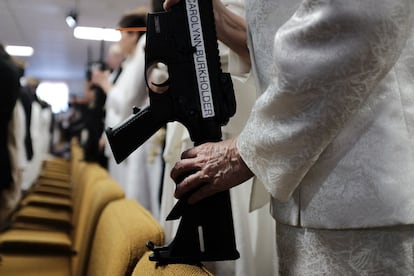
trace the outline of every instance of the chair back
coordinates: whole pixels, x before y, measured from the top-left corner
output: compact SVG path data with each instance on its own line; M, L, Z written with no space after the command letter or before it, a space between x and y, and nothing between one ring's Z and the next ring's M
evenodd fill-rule
M158 221L145 209L135 200L127 199L121 199L110 203L104 210L99 220L94 237L86 276L93 276L131 275L134 268L138 261L147 250L146 245L147 241L151 240L155 245L162 245L164 241L164 233Z

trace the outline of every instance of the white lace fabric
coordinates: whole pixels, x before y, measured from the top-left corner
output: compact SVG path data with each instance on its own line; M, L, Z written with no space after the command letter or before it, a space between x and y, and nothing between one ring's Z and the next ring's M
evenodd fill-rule
M279 255L279 276L297 275L316 276L327 275L353 276L357 275L376 276L403 276L414 275L414 257L413 252L414 238L413 234L414 226L398 226L387 228L345 231L337 230L318 230L294 227L280 224L276 225L278 232L277 236Z
M273 214L278 221L291 225L327 229L373 227L414 223L414 160L413 150L414 102L413 93L414 71L414 4L412 0L340 0L336 1L260 0L247 1L247 16L251 52L260 96L255 105L248 122L238 139L238 146L240 153L247 164L274 197Z

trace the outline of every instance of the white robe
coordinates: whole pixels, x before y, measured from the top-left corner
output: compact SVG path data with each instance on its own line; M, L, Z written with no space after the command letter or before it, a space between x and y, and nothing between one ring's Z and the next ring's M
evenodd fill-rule
M340 0L336 1L264 0L247 0L247 16L250 48L259 95L247 124L238 138L237 145L243 159L272 195L273 215L278 222L278 239L283 245L284 272L294 275L343 275L340 271L352 274L346 267L364 264L354 273L370 275L375 268L378 275L401 275L386 271L392 267L404 271L402 275L414 275L412 258L414 211L414 132L414 99L413 95L414 79L414 2L410 0ZM352 239L352 243L341 238L346 236ZM363 254L356 254L361 248ZM404 245L410 249L405 252Z
M27 164L23 172L22 189L24 190L28 190L39 176L44 161L49 155L49 150L51 138L50 128L52 119L52 114L50 108L43 108L37 101L32 102L31 117L31 123L30 128L32 141L33 151L33 156L31 160Z
M413 144L414 106L413 90L414 70L412 64L414 53L414 4L412 0L350 1L287 1L249 1L247 18L249 24L251 47L260 95L247 124L238 139L238 147L244 160L265 185L275 200L274 214L282 223L315 228L345 228L370 227L414 223L414 167Z
M132 198L137 200L158 219L159 213L159 193L161 181L162 161L162 143L157 142L159 137L163 133L158 133L149 139L120 164L116 164L108 143L106 147L106 153L108 157L108 169L110 174L123 188L127 198ZM135 106L141 108L146 106L149 102L147 86L145 80L145 35L138 40L135 53L126 60L123 65L123 70L114 86L108 94L106 101L106 110L105 127L113 127L123 121L132 114L132 108Z
M10 153L10 157L13 183L10 188L3 191L0 197L2 201L2 205L7 213L13 211L18 205L21 196L22 174L27 165L26 153L24 144L25 132L25 113L19 98L16 102L8 128L8 149ZM3 216L5 215L0 213L0 221Z
M132 112L132 107L135 105L143 105L147 103L147 99L144 91L145 91L144 72L145 57L144 50L145 40L143 37L138 41L134 55L128 56L123 65L123 69L117 81L109 92L105 104L106 108L105 127L113 127L127 118ZM125 189L126 185L125 179L126 175L127 160L117 165L110 148L110 144L106 143L105 152L108 158L108 169L111 176Z

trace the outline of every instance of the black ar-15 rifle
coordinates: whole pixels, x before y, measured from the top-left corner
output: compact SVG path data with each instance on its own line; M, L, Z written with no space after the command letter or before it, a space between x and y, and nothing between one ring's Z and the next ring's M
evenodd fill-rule
M105 130L115 158L118 164L168 122L177 121L183 124L188 130L191 138L195 145L220 141L222 137L221 128L235 112L236 106L232 82L230 75L221 71L212 4L212 0L183 0L169 11L148 14L146 46L146 78L149 89L150 104L141 110L135 109L132 115L119 125ZM181 219L175 238L168 245L156 247L150 241L147 246L154 251L149 259L163 263L197 263L201 261L210 261L233 260L240 257L236 248L229 192L225 191L212 196L194 205L187 204L186 199L179 200L166 220ZM151 80L150 73L160 62L168 67L168 80L162 83L155 83Z

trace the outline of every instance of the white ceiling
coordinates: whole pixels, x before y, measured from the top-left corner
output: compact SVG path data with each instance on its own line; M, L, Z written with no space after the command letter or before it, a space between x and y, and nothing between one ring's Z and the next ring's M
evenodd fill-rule
M92 59L100 58L101 41L78 40L73 37L73 30L67 26L65 21L66 15L75 7L79 12L78 25L96 27L115 27L119 19L123 13L141 6L150 7L150 0L24 0L0 0L0 42L4 45L17 45L30 46L34 48L34 55L28 58L22 58L27 62L26 75L36 77L42 80L57 81L64 81L68 83L71 93L79 94L83 93L83 83L88 55L88 48ZM104 51L108 48L111 42L105 42Z

